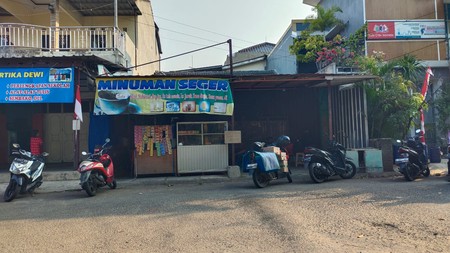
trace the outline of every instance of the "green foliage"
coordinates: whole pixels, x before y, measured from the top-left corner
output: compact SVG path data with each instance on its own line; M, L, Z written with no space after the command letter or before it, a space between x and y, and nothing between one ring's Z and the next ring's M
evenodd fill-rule
M374 52L373 56L364 57L360 59L360 67L369 73L378 77L372 84L365 86L367 97L369 132L369 138L388 138L401 139L409 128L409 124L412 123L411 119L419 117L419 107L426 109L427 105L423 101L423 97L420 93L416 91L416 87L412 81L405 77L409 75L409 79L412 73L416 71L412 66L419 66L412 62L410 56L406 56L398 60L387 62L383 61L383 52ZM412 64L410 66L407 73L404 68L399 67L405 61Z
M325 41L322 35L311 35L311 31L302 31L301 36L295 39L293 45L290 46L290 53L296 55L298 61L304 63L312 62L321 63L324 67L330 63L335 62L341 66L354 66L357 55L358 56L364 55L364 32L366 26L362 26L358 31L351 35L348 39L339 35L338 35L330 41Z
M306 19L310 23L309 30L312 31L319 31L323 32L328 28L330 28L338 24L343 24L342 20L337 19L335 15L338 11L342 13L342 9L336 6L333 6L329 9L324 9L321 5L317 5L313 10L316 14L316 15L310 16Z
M365 35L367 27L367 25L365 24L352 34L347 39L343 41L344 45L344 47L348 50L352 52L356 55L364 55L365 53Z
M329 46L330 42L325 41L322 36L317 35L311 36L309 31L303 31L299 39L294 39L294 43L289 47L291 54L297 55L297 60L304 63L309 62L314 62L317 58L317 53L325 47Z
M423 102L423 98L420 93L421 85L419 78L423 76L424 70L419 61L413 55L407 55L397 60L385 61L383 52L374 52L369 56L365 56L365 33L368 25L363 26L347 38L337 36L331 41L325 41L324 37L319 35L315 36L310 35L312 31L323 31L341 22L334 15L338 12L342 12L341 8L335 7L325 11L320 5L315 10L318 16L314 19L309 19L310 27L308 31L303 31L300 37L296 39L290 49L291 54L296 55L299 62L314 62L325 65L334 62L340 66L358 66L362 71L378 77L366 86L369 132L369 138L387 138L402 139L405 135L410 123L414 123L411 119L417 118L421 107L426 109L427 104ZM440 110L450 115L450 96L448 100L440 102ZM447 93L450 95L450 87Z
M433 104L438 112L439 117L437 117L437 125L439 129L440 130L446 132L450 129L450 124L447 123L447 120L450 116L450 83L448 82L447 82L442 84L439 96L435 99Z

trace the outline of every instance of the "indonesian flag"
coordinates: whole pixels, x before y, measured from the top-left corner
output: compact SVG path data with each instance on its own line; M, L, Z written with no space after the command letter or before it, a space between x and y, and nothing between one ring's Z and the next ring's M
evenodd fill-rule
M76 93L75 104L75 108L74 113L75 113L74 117L77 119L80 119L81 122L83 122L82 111L81 101L80 90L80 86L78 85L76 85Z
M426 73L422 88L421 93L423 96L424 101L425 99L425 98L427 94L429 83L430 76L433 75L434 77L434 75L430 67L428 67ZM424 138L425 133L424 122L424 116L423 109L420 109L420 117L421 125L422 137L421 135L420 140L424 145L425 143L425 136Z

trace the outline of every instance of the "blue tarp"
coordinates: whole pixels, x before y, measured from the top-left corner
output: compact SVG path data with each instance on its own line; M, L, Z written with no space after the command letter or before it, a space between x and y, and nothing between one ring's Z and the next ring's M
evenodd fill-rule
M271 171L275 171L280 169L280 167L276 154L271 152L259 152L253 151L255 152L255 156L256 162L260 171L270 172ZM248 172L247 167L249 163L249 156L248 158L249 153L246 153L243 158L243 161L242 168L244 172Z

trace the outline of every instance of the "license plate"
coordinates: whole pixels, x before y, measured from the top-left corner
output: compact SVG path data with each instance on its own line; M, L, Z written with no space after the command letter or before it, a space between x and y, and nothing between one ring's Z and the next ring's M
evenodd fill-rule
M252 169L256 169L257 167L257 163L252 163L247 165L247 170Z
M401 163L407 163L409 159L407 158L397 158L399 159L395 159L395 162L396 164Z

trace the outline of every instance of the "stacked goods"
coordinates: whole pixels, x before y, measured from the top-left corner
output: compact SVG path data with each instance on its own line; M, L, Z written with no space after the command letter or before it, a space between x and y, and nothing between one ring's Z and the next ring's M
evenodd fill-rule
M137 151L139 155L143 155L147 150L150 157L151 156L164 156L168 154L172 154L172 150L170 125L166 125L162 126L134 126L134 136L135 146Z
M277 156L279 163L281 171L285 172L289 172L288 167L288 158L286 152L281 152L279 156L278 154Z
M267 146L269 147L264 147L262 148L263 152L272 152L276 154L278 157L281 153L281 151L279 147L273 146Z
M264 147L262 148L263 152L271 152L276 154L280 166L280 170L283 172L289 172L288 167L288 157L286 153L287 152L281 152L280 148L275 146L267 146L269 147Z

